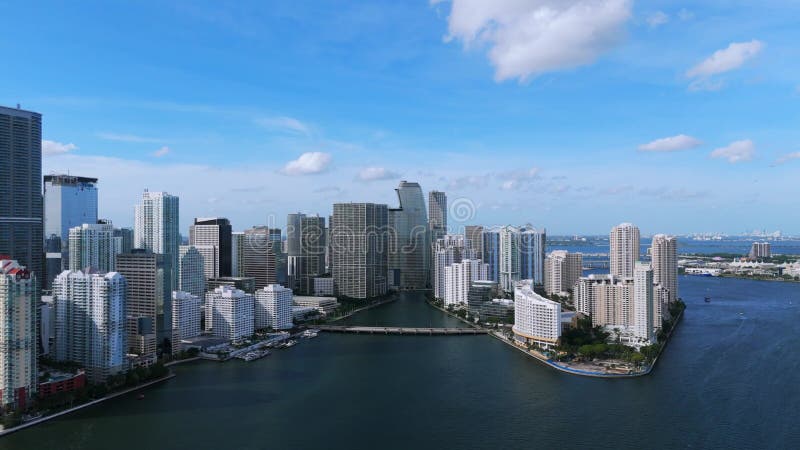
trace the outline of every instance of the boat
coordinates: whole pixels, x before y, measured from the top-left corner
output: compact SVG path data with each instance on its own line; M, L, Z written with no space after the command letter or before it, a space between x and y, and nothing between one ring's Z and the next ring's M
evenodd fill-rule
M298 342L294 340L290 340L284 344L285 349L286 348L294 346L294 345Z
M707 296L704 299L704 300L706 303L710 303L711 301L711 297Z

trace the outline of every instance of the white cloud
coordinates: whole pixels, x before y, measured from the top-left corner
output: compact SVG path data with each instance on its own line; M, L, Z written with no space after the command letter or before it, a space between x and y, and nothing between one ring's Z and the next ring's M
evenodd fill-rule
M639 150L645 152L670 152L691 149L703 144L701 141L688 135L681 134L675 136L658 139L638 147Z
M298 159L288 162L281 171L285 174L290 175L304 175L317 174L325 171L333 158L330 154L321 152L308 152L302 154Z
M448 21L448 40L459 39L467 49L476 44L485 44L489 46L488 56L495 69L495 80L500 81L516 78L525 81L543 73L576 67L592 63L601 54L615 46L624 37L624 26L631 16L631 0L539 0L535 1L517 0L453 0Z
M49 156L58 155L64 154L79 148L75 144L71 143L64 144L56 141L48 140L42 140L42 153Z
M504 180L500 187L504 190L520 190L529 187L535 180L539 179L539 175L540 169L537 167L533 167L527 170L519 170L499 173L498 176L500 179Z
M727 159L729 163L736 163L751 160L755 153L755 144L750 140L739 140L732 143L725 147L718 148L712 151L710 155L713 158L720 158Z
M690 20L694 18L694 13L691 11L684 8L678 12L678 18L683 21L685 21Z
M655 28L660 26L669 22L669 16L665 13L661 11L656 12L651 14L645 19L650 27Z
M385 168L381 167L368 167L361 170L358 175L358 179L361 181L369 181L386 180L398 178L400 176L395 172L390 171Z
M98 138L106 140L122 142L141 143L157 143L164 142L164 139L156 138L146 137L130 134L123 134L107 132L99 132L95 134Z
M162 147L154 152L153 155L154 156L158 158L162 157L166 155L170 152L170 148L167 146L162 146Z
M794 152L783 155L775 161L774 165L781 165L793 160L800 159L800 152Z
M687 77L692 78L705 78L733 70L740 67L746 62L756 56L763 49L764 45L761 41L753 40L749 42L732 43L726 48L717 51L709 57L686 72Z
M256 119L256 123L267 128L302 134L309 134L311 130L309 126L297 119L291 117L281 116L279 117L269 117Z

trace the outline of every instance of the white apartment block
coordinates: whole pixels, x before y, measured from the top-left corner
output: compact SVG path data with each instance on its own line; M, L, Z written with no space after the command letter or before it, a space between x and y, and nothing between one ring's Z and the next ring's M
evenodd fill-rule
M535 293L532 284L532 279L518 282L514 291L514 315L515 319L513 329L516 341L527 344L536 344L548 348L556 346L561 335L561 305L545 298Z
M80 363L85 367L89 380L96 383L105 382L110 376L127 370L127 343L126 320L127 282L123 276L116 272L101 274L66 270L56 277L53 283L53 294L55 314L55 351L54 356L56 360Z
M464 259L474 259L475 253L468 245L467 241L463 235L446 235L435 243L433 267L433 277L434 297L440 299L444 299L445 293L445 268Z
M634 270L634 280L633 311L634 319L633 324L634 336L643 345L648 345L655 341L654 324L654 302L653 271L649 264L637 263Z
M202 302L200 297L187 292L179 291L173 291L172 304L172 317L173 327L176 331L178 340L184 340L196 337L201 334L201 314Z
M70 270L83 270L90 268L103 273L114 271L116 267L116 255L121 252L120 239L114 237L114 230L111 224L83 224L69 229L69 262L68 266Z
M205 259L203 255L196 246L189 245L179 247L178 268L178 290L189 293L201 299L205 293L206 288Z
M275 330L283 330L293 328L292 315L293 295L292 290L277 284L271 284L255 292L255 328L260 329L271 328Z
M212 331L214 335L236 342L252 336L254 332L254 312L255 300L253 296L230 286L225 285L217 288L207 296L206 328Z
M582 272L583 261L581 253L572 253L562 250L557 250L550 253L545 260L544 287L548 295L566 295L568 291L572 291L576 282L581 278Z
M39 300L39 287L35 276L24 267L19 265L16 260L0 259L0 406L14 408L28 404L31 399L35 397L38 387L37 352L37 311Z
M635 225L628 223L624 223L614 227L611 231L610 236L610 250L609 254L610 262L610 273L616 277L627 278L633 277L635 263L639 260L640 250L640 231Z
M179 221L179 198L164 192L150 192L146 189L143 194L141 203L135 206L134 223L134 247L149 250L155 253L166 255L165 259L169 260L172 274L172 286L177 287L177 278L174 274L178 273L178 252L180 244Z
M468 301L468 295L470 287L475 280L487 280L489 273L489 266L478 259L463 259L461 262L455 263L445 267L445 285L443 301L445 306L456 305L462 304L466 305Z
M662 234L658 234L652 237L651 252L651 258L653 271L654 283L659 285L668 291L669 302L675 302L678 298L678 276L677 253L677 238Z

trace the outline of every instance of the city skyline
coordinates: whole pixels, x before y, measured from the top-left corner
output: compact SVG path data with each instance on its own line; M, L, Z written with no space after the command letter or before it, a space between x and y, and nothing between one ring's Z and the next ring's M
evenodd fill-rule
M50 4L53 14L39 15L36 5L10 5L9 14L19 18L4 31L16 35L23 23L38 23L24 50L0 39L10 69L0 76L0 104L43 113L44 174L54 171L99 178L99 214L122 226L133 225L132 209L142 188L181 195L181 233L194 217L225 216L240 229L257 224L283 227L283 218L303 204L303 212L328 216L335 201L373 202L397 207L393 189L401 179L419 182L424 191L446 191L451 202L462 197L475 204L474 224L495 225L532 223L560 234L604 234L621 219L638 224L644 233L737 232L759 228L798 234L798 213L783 192L790 192L800 147L795 104L799 101L794 30L787 29L800 7L773 0L756 5L714 1L698 3L605 1L580 11L576 1L560 2L531 34L517 33L520 21L537 15L547 2L516 6L511 2L492 2L493 7L477 10L464 0L399 5L255 4L139 5L118 22L121 5L98 8L88 13ZM568 19L604 38L596 41L557 27ZM46 52L55 71L42 71L38 55ZM549 57L540 50L557 41L559 56ZM517 64L503 52L509 49L523 51ZM592 221L584 221L580 211L589 208L596 213ZM281 185L293 185L291 196L278 195ZM90 57L80 50L86 45L96 50ZM280 219L277 224L266 223L270 214ZM69 33L70 41L55 38Z

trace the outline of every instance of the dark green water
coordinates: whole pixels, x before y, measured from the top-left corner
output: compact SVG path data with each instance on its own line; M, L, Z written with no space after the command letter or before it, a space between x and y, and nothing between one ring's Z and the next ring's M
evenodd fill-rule
M610 448L799 448L800 364L796 353L800 345L800 284L685 277L681 279L682 295L688 304L685 317L652 376L637 379L613 380L583 378L556 372L487 336L429 337L325 334L255 362L195 363L176 368L178 377L148 391L140 402L133 394L0 439L0 449L116 449L182 448L195 449L328 448L357 449L388 448ZM458 322L427 306L419 296L407 293L397 302L359 314L349 321L366 325L457 326ZM706 294L714 298L709 305L702 301Z

